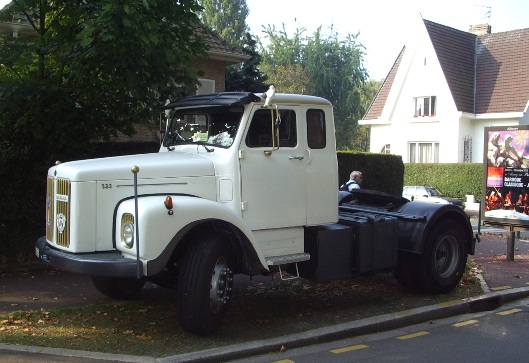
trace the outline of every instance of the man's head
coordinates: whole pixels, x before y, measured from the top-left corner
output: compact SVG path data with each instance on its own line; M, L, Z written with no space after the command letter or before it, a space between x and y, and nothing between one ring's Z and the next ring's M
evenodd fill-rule
M505 142L509 142L510 143L513 139L513 137L509 134L508 133L505 137Z
M350 175L350 179L355 181L357 184L361 184L363 179L362 172L358 171L353 171Z

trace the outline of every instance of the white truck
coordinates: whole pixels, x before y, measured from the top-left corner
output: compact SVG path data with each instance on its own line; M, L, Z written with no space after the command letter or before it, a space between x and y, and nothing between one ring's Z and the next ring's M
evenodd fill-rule
M97 290L113 298L132 298L148 281L177 291L179 321L185 330L200 335L213 334L221 324L230 298L234 273L250 275L277 273L283 278L302 278L326 280L352 277L356 273L391 269L399 282L407 286L435 293L445 293L457 286L463 274L468 254L473 254L476 240L466 214L456 206L411 202L401 197L368 190L358 190L353 193L338 192L338 175L334 133L333 107L327 100L312 96L272 93L227 92L186 97L166 106L171 113L159 153L114 157L59 163L49 169L47 179L46 232L36 243L36 255L44 262L61 270L90 275Z

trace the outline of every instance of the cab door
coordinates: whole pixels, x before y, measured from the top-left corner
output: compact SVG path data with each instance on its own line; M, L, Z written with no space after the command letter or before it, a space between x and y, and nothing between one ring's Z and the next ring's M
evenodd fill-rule
M281 106L277 109L265 108L256 105L253 109L239 151L240 164L242 213L243 218L252 230L302 226L306 224L306 168L307 156L300 132L301 108L297 106ZM272 136L272 123L279 133L279 137L275 140Z
M304 127L305 135L302 140L305 144L306 163L307 215L307 225L313 225L335 223L338 221L338 208L337 204L338 186L338 169L334 136L334 132L332 108L320 105L308 105L303 107L302 111L305 121Z

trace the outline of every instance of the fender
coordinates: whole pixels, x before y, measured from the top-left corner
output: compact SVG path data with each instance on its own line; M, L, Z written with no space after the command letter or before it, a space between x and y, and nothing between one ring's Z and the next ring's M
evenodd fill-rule
M422 253L428 236L432 228L444 219L452 219L458 222L463 228L462 230L466 232L465 237L467 249L467 253L473 255L475 248L475 240L472 234L472 228L468 217L462 209L456 206L447 204L437 204L421 202L409 202L400 207L398 211L400 213L421 216L425 217L423 221L419 222L407 220L399 220L399 249L420 254Z
M398 237L398 249L417 254L422 253L429 234L433 227L440 221L444 219L452 219L461 225L465 233L465 238L468 254L474 255L476 240L473 236L469 218L462 209L450 204L438 204L415 201L410 201L400 196L394 196L383 192L357 189L351 192L339 192L339 210L346 213L365 212L386 215L395 217L399 220ZM372 205L379 206L373 209Z
M239 230L250 243L258 259L264 270L269 270L264 257L252 232L247 226L240 216L236 215L232 210L217 202L197 197L169 194L173 200L172 213L165 207L164 203L167 195L138 196L138 218L134 219L139 223L139 251L141 260L149 262L159 259L154 265L164 267L169 260L171 253L186 233L179 232L187 232L194 225L201 221L214 220L224 221ZM133 198L121 201L116 208L114 232L114 241L116 249L132 258L136 258L136 245L129 249L121 240L121 220L124 213L135 215L135 202ZM145 275L152 275L160 271L144 271Z

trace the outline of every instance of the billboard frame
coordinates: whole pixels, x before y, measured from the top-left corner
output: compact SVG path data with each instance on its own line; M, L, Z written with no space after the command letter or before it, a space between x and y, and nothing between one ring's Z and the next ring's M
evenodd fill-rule
M484 128L483 177L480 216L483 223L501 227L510 231L529 230L529 125L521 125L517 126L489 126Z

